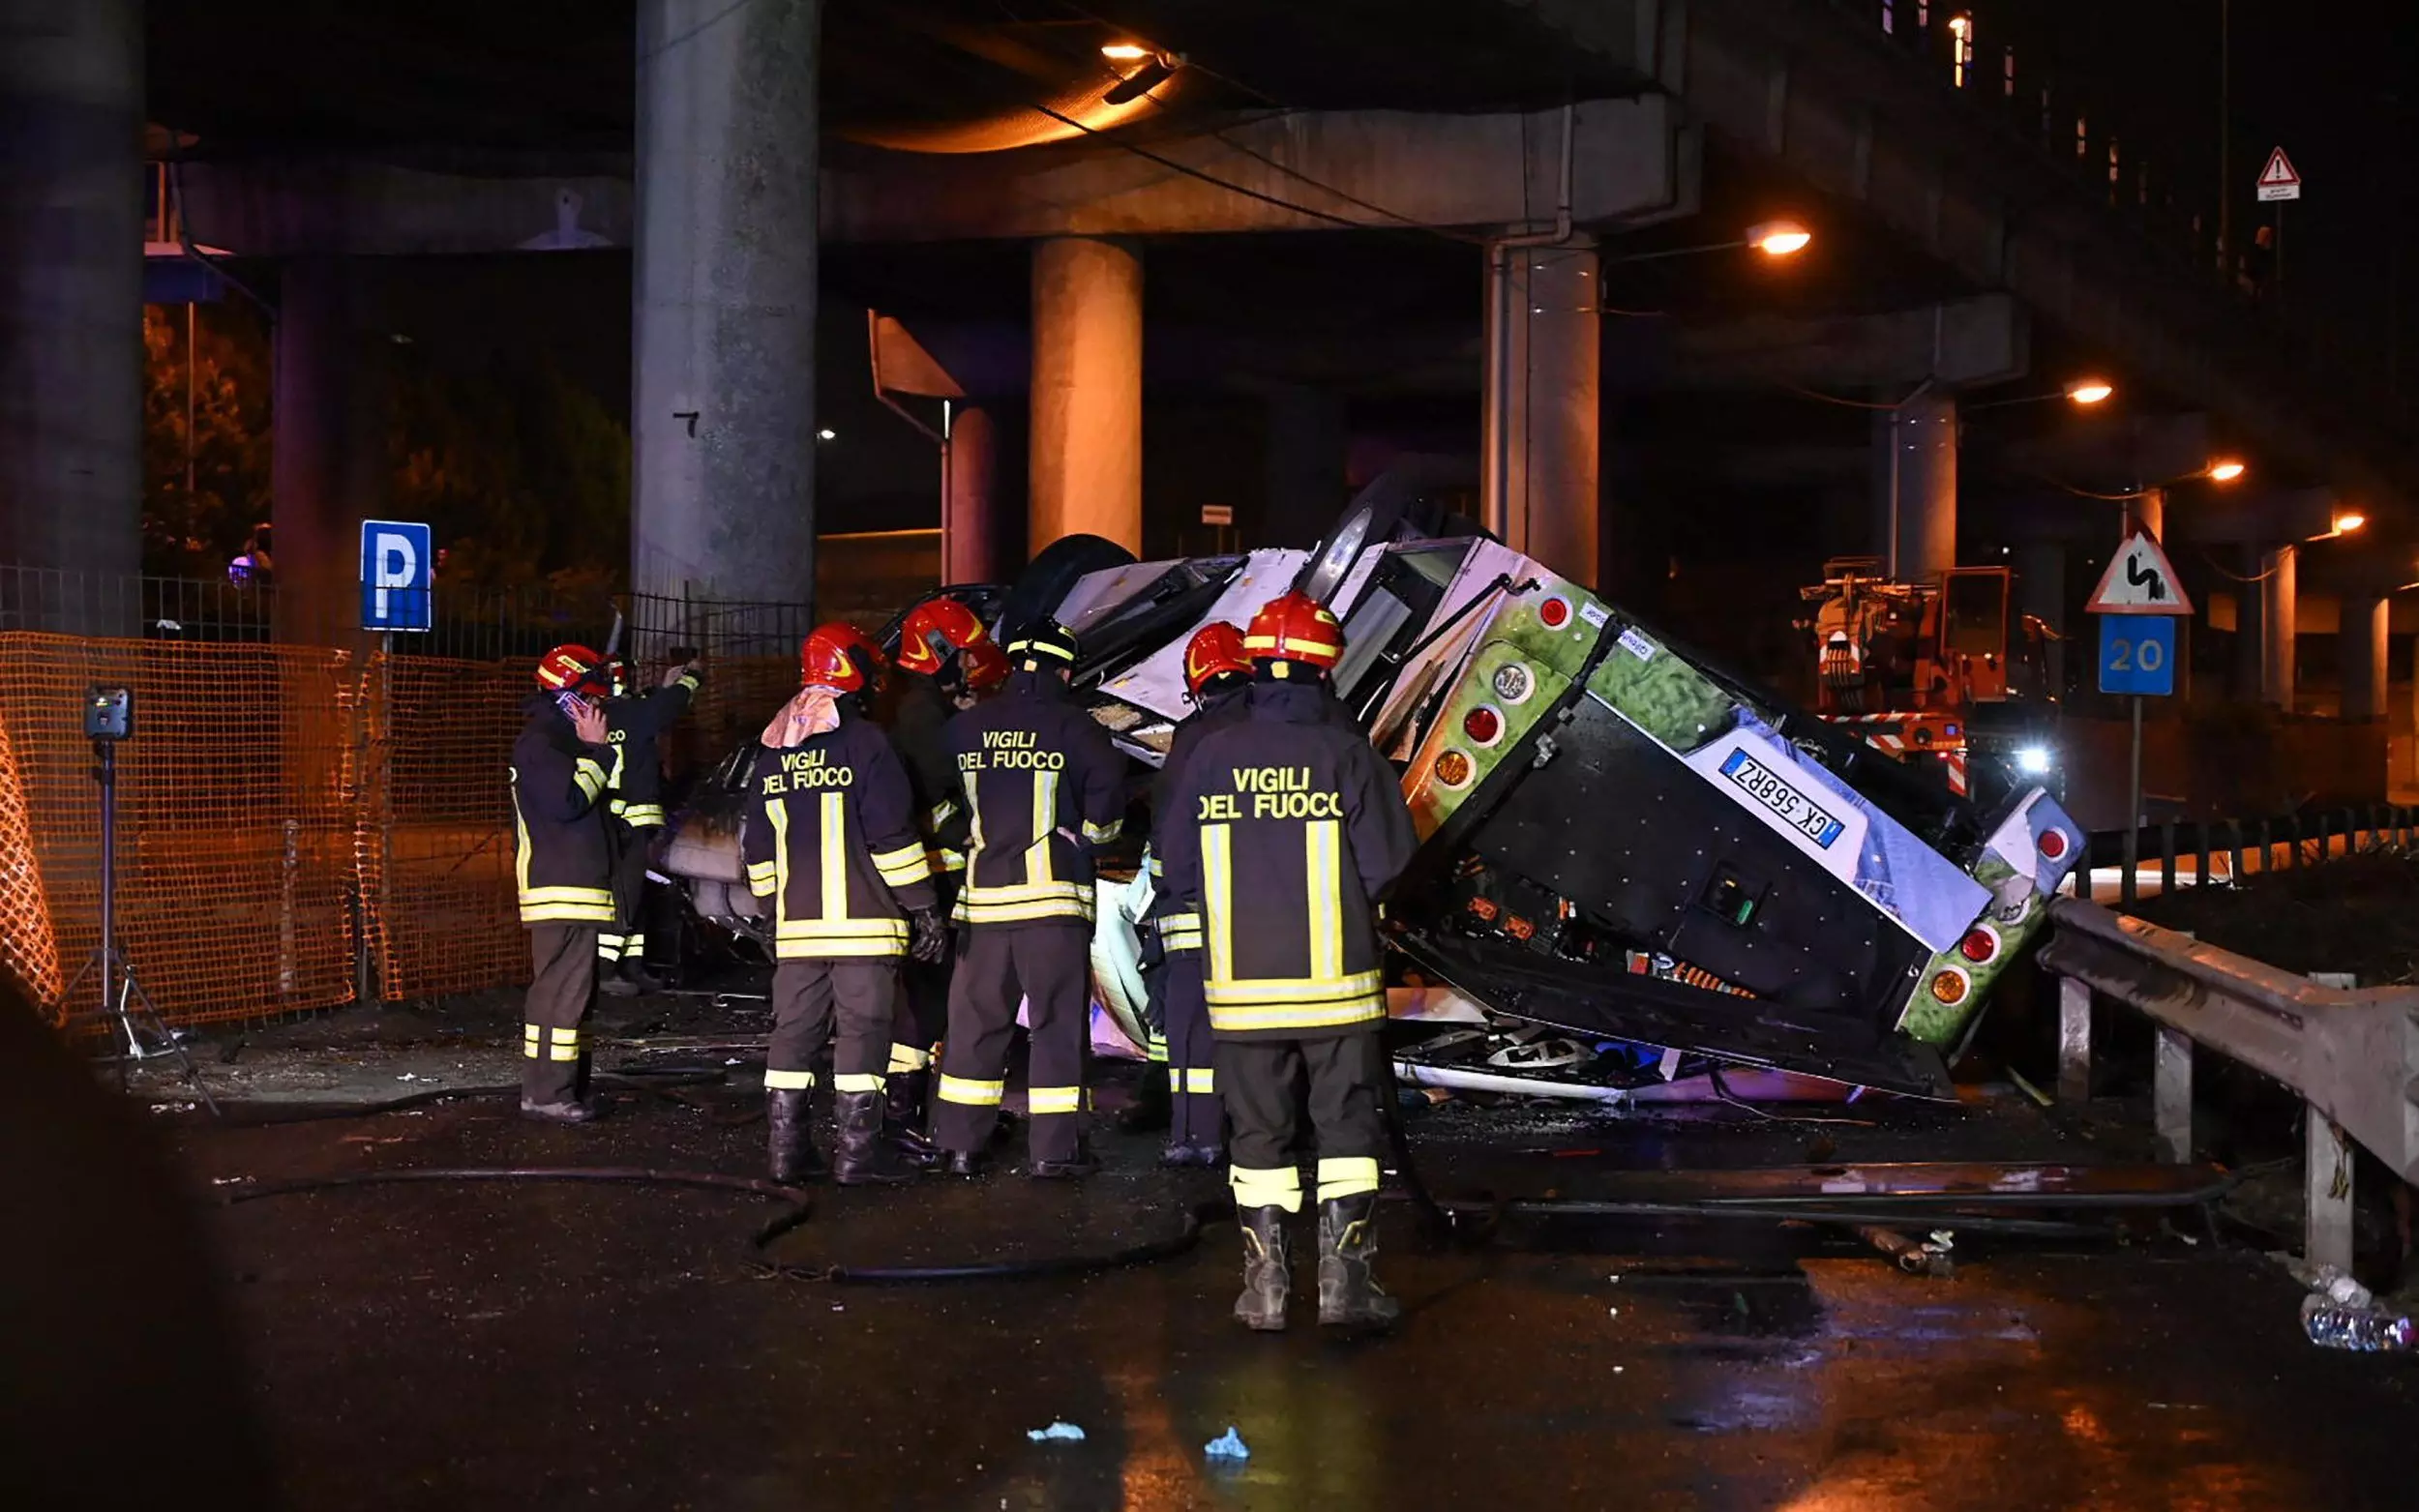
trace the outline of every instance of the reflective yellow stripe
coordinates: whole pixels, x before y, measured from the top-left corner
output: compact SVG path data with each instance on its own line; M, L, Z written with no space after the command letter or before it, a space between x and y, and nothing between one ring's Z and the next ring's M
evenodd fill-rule
M628 805L619 811L627 823L633 827L649 827L665 825L669 820L666 812L660 804L642 803Z
M833 1085L836 1092L843 1094L853 1094L882 1091L885 1083L883 1075L876 1073L840 1073L835 1075Z
M768 1067L764 1076L764 1086L771 1090L796 1090L812 1088L816 1083L816 1074L810 1070L778 1070Z
M777 928L777 938L823 937L828 938L881 938L905 940L909 937L909 926L906 920L894 918L870 918L830 920L808 918L789 920Z
M1032 774L1031 792L1031 838L1026 852L1028 885L1045 884L1055 879L1050 844L1056 827L1058 780L1057 771L1037 771Z
M919 844L873 856L877 871L885 883L895 888L909 886L930 877L932 869L928 852Z
M1366 996L1379 993L1383 974L1374 969L1347 976L1326 977L1239 979L1221 980L1212 975L1205 984L1210 1000L1239 1006L1265 1004L1320 1005Z
M1319 1199L1323 1202L1378 1190L1380 1183L1380 1167L1377 1159L1366 1157L1331 1157L1319 1160L1317 1171Z
M849 918L847 879L846 792L832 789L820 794L819 822L821 849L820 908L826 921Z
M530 1059L541 1058L543 1047L544 1026L533 1024L524 1024L523 1055Z
M786 800L774 802L766 806L765 813L771 824L774 875L775 879L772 895L775 904L774 916L777 927L784 921L788 904L790 867L788 839L789 819Z
M748 869L748 883L752 893L760 897L769 897L775 892L777 884L777 867L775 862L769 861L751 864Z
M615 790L623 788L626 770L626 744L615 743L612 746L612 761L608 773L608 786Z
M891 1047L888 1069L891 1074L911 1073L928 1069L932 1062L932 1053L926 1049L894 1043Z
M1342 649L1338 644L1309 641L1298 638L1290 638L1284 649L1288 659L1299 659L1305 654L1339 657ZM1246 652L1275 654L1278 650L1278 637L1267 636L1246 637Z
M921 841L875 854L870 857L877 869L885 872L902 867L921 867L927 855L927 850Z
M1295 1168L1258 1169L1235 1166L1230 1169L1230 1186L1238 1206L1242 1208L1276 1207L1288 1212L1299 1212L1301 1195L1299 1171Z
M1339 863L1339 820L1316 818L1305 825L1306 890L1310 950L1310 973L1314 978L1332 979L1342 976L1342 928Z
M1079 1086L1033 1087L1029 1090L1029 1112L1035 1115L1073 1113L1081 1110L1084 1089Z
M610 890L600 887L563 885L521 889L520 898L523 903L531 903L611 901Z
M940 1078L937 1094L941 1100L973 1107L997 1107L1003 1100L1004 1081L977 1081L944 1075Z
M1189 1068L1179 1073L1181 1082L1180 1090L1197 1095L1215 1095L1216 1091L1214 1068Z
M940 848L930 851L934 872L939 873L963 871L967 864L967 854L953 849Z
M1090 893L1055 894L1042 898L1006 902L974 899L970 888L959 900L953 912L954 923L991 924L1051 919L1072 919L1090 922L1094 918L1094 903Z
M927 819L928 827L936 830L958 813L958 806L953 800L945 798L932 806L928 813Z
M1087 842L1096 845L1104 845L1117 839L1122 831L1122 817L1098 826L1087 820L1082 826L1082 833Z
M557 1027L551 1029L550 1058L554 1061L576 1061L580 1057L582 1038L582 1031L577 1027Z
M604 788L608 780L603 765L593 758L582 756L575 761L575 783L592 802Z
M1386 1002L1380 993L1355 1001L1322 1005L1290 1005L1252 1007L1225 1006L1212 999L1208 1006L1212 1029L1230 1033L1263 1031L1294 1031L1345 1026L1384 1019Z
M1170 912L1161 917L1158 928L1163 951L1197 951L1203 947L1204 933L1200 915L1196 912Z
M676 685L684 689L694 696L701 686L699 677L695 673L685 672L676 680Z
M518 910L523 923L612 923L615 918L615 912L610 897L600 896L593 901L530 903L524 900Z
M1214 980L1233 976L1232 907L1232 839L1230 823L1219 822L1201 826L1200 833L1204 888L1202 914L1206 927L1209 958L1207 975Z
M1153 1064L1166 1064L1169 1060L1169 1047L1167 1039L1161 1034L1151 1033L1147 1036L1147 1062Z

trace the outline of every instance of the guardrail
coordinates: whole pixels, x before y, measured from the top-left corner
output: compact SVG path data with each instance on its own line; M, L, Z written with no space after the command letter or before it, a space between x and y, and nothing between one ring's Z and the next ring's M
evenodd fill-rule
M2059 1099L2079 1103L2089 1097L2094 1003L2102 997L2124 1003L2151 1019L2155 1026L2154 1105L2162 1156L2176 1163L2191 1159L2194 1046L2205 1047L2285 1084L2307 1103L2306 1257L2312 1264L2352 1265L2352 1140L2371 1150L2404 1181L2419 1181L2419 988L2334 989L2076 898L2052 904L2053 936L2038 957L2042 967L2059 982Z
M2090 894L2095 901L2128 904L2141 897L2212 882L2230 882L2246 876L2382 850L2408 850L2419 834L2419 809L2378 805L2360 808L2320 810L2270 818L2188 821L2166 820L2138 832L2135 866L2128 877L2123 860L2125 833L2122 829L2094 832L2088 845Z

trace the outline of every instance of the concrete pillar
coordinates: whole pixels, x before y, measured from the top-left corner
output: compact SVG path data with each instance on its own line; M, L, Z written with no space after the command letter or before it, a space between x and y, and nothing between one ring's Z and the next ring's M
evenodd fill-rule
M2261 702L2264 660L2262 626L2262 586L2255 580L2264 555L2256 546L2239 547L2234 570L2240 579L2227 585L2237 608L2231 695L2236 702L2255 703Z
M1489 255L1485 329L1486 361L1481 466L1483 520L1511 546L1563 576L1594 588L1600 578L1600 314L1598 311L1598 257L1594 240L1578 236L1567 245L1498 248Z
M817 311L819 0L639 0L633 409L633 585L642 591L776 601L807 600L814 581L815 323Z
M1315 544L1334 522L1346 499L1346 416L1343 396L1308 386L1289 385L1271 389L1267 396L1266 504L1256 544L1307 547Z
M1934 578L1957 563L1957 406L1954 394L1929 389L1892 410L1878 413L1875 422L1875 440L1884 448L1876 504L1876 532L1886 566L1905 581Z
M72 633L132 634L140 607L128 582L141 567L143 25L139 0L0 0L0 563L75 575L75 579L22 584L47 610L37 616L44 627Z
M1142 269L1138 252L1121 243L1089 238L1056 238L1035 244L1031 271L1032 319L1029 553L1035 554L1065 535L1090 532L1139 553L1142 546L1142 389L1143 313Z
M1014 575L998 498L998 434L993 415L977 404L955 411L949 431L944 493L942 583L1002 582Z
M2293 709L2296 681L2297 583L2297 546L2285 545L2263 552L2260 565L2261 700L2289 712Z
M2388 667L2389 601L2373 596L2346 596L2340 610L2340 661L2343 689L2341 716L2348 720L2374 720L2388 717Z
M2056 636L2066 635L2066 545L2060 540L2027 542L2016 548L2015 595L2017 613L2038 618ZM2050 696L2063 697L2065 692L2066 645L2062 639L2051 638L2045 643L2045 671Z
M366 643L359 629L359 529L362 519L383 517L389 482L387 378L390 339L378 317L372 267L350 259L324 257L290 261L280 272L272 421L272 514L276 592L275 630L278 639L299 643L359 646Z

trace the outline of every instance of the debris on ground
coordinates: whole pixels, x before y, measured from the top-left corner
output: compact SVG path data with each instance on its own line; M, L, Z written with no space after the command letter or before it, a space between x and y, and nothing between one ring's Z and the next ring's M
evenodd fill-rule
M1060 1441L1071 1442L1081 1442L1086 1440L1087 1436L1084 1430L1078 1426L1064 1421L1055 1421L1045 1428L1028 1431L1029 1439L1037 1442Z
M1205 1455L1211 1459L1247 1460L1250 1456L1250 1451L1241 1438L1237 1428L1231 1424L1226 1434L1205 1445Z

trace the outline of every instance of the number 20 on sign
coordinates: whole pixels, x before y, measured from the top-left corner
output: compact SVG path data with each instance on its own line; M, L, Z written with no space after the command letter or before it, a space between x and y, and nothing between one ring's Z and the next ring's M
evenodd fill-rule
M2132 615L2101 615L2099 688L2105 694L2165 697L2173 694L2177 622L2173 618Z

